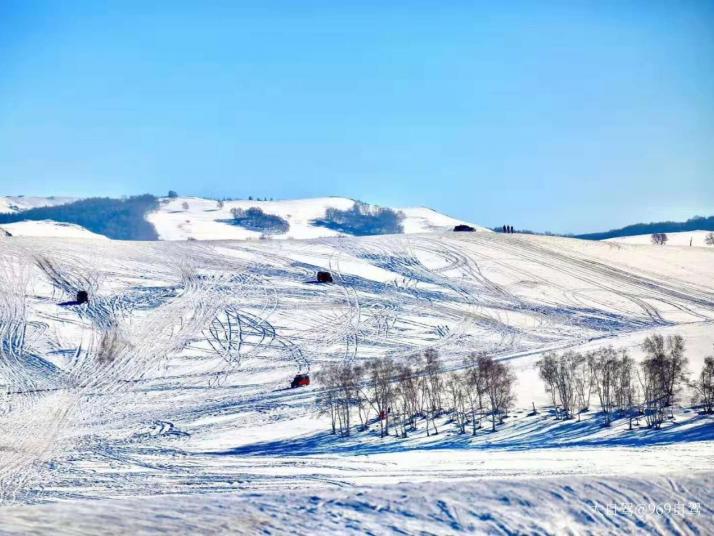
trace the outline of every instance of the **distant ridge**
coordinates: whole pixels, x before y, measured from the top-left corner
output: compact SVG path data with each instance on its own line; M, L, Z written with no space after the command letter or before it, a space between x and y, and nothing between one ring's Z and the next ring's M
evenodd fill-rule
M62 198L46 198L0 197L0 225L12 225L10 232L15 236L61 236L63 231L74 237L101 235L108 238L123 240L218 240L305 239L335 236L359 236L385 234L406 234L450 231L457 225L468 223L424 207L393 208L374 205L342 197L332 197L270 201L253 199L226 199L222 200L181 196L171 191L169 196L160 198L148 194L117 199L105 198L90 198L75 200L61 204ZM478 231L491 232L484 228L471 224Z
M704 217L696 216L683 222L666 221L662 222L640 223L629 225L621 228L608 231L575 235L575 238L590 240L603 240L620 237L633 236L656 233L669 233L700 230L707 231L714 231L714 216Z
M374 205L343 197L328 197L271 201L246 199L221 201L206 198L177 196L159 199L158 209L148 213L146 218L155 228L160 240L211 240L306 239L340 236L358 236L388 234L404 234L449 231L459 224L467 223L424 207L394 208ZM489 232L482 227L474 226L479 230Z
M46 220L74 225L93 233L113 239L128 240L154 240L158 238L154 227L145 219L145 215L158 207L158 200L153 196L147 194L123 199L93 198L82 199L64 204L39 206L25 210L6 213L0 213L0 224L8 224L32 221L38 222ZM57 226L49 224L50 236L56 236ZM41 228L35 228L33 235L41 235ZM77 232L76 228L72 228L72 234Z

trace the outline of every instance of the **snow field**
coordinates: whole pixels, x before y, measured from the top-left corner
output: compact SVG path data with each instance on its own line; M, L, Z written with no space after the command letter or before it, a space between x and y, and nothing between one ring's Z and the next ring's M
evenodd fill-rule
M40 221L24 221L0 225L0 229L9 233L14 237L25 236L75 238L109 240L105 236L94 233L81 226L49 220L42 220Z
M132 498L106 501L77 501L70 510L65 503L45 504L22 508L10 507L3 512L8 535L38 535L55 531L59 525L71 534L89 534L101 526L103 534L146 533L156 529L158 525L146 521L160 515L160 529L165 532L212 534L336 534L418 533L423 534L639 534L707 534L711 526L714 482L711 477L660 476L641 479L626 477L556 477L520 481L509 479L484 481L464 480L415 485L411 484L331 490L316 494L314 490L263 492L249 494L215 494L159 497L149 501Z
M710 231L697 230L699 231L688 231L682 232L666 233L668 239L665 246L675 246L712 247L714 250L714 246L707 244L705 240ZM607 239L604 241L632 245L651 245L651 234L639 235Z
M595 532L638 529L636 518L596 515L583 502L617 500L618 493L598 484L627 472L626 497L644 494L656 502L673 496L706 500L714 442L711 419L682 408L661 432L627 431L622 421L604 430L594 410L579 423L554 421L544 406L547 397L532 365L548 349L585 349L611 343L636 350L647 333L681 333L688 342L691 368L696 371L714 343L714 275L711 252L702 248L633 247L552 237L438 232L358 238L339 237L300 241L118 242L25 237L0 241L0 386L0 498L3 502L3 530L42 530L42 522L28 520L36 510L59 523L64 515L51 504L31 506L38 501L61 502L81 533L92 528L78 519L95 504L106 505L87 518L102 523L114 516L111 504L95 500L125 498L126 505L145 504L137 510L137 522L156 528L164 495L180 495L177 505L196 505L197 517L191 522L176 509L166 523L206 523L206 530L221 531L210 498L221 492L221 503L282 531L293 521L283 503L293 501L296 527L308 528L319 519L358 531L372 528L382 507L408 495L416 505L393 517L394 528L413 529L419 524L434 533L464 530L558 531L559 523L577 522ZM474 437L455 434L445 417L438 437L380 438L370 431L342 440L328 434L326 421L315 417L314 400L320 386L291 390L286 387L296 372L316 372L326 363L388 357L406 359L427 348L438 348L448 369L458 369L468 351L484 350L511 363L518 372L518 404L507 424L494 434L481 431ZM493 485L511 499L524 489L533 505L499 502L480 481L496 478L508 479ZM582 474L574 495L562 494L565 507L547 491L563 485L552 476ZM62 306L80 286L90 290L90 304ZM480 500L491 519L477 519L466 506ZM331 270L335 284L315 284L316 270ZM434 487L414 487L412 481L446 481ZM649 520L657 530L674 531L662 520ZM686 533L698 526L671 518ZM540 407L537 415L528 416L531 401Z

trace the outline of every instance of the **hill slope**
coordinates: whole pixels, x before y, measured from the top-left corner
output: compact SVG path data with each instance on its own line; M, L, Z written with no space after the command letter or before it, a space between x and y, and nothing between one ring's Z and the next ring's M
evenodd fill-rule
M671 233L702 230L714 231L714 215L706 218L702 217L697 217L691 218L683 222L676 222L670 221L634 224L625 227L604 232L599 232L578 235L574 237L589 240L602 240L613 238L629 236L650 235L653 233Z
M3 230L9 233L12 237L27 236L44 237L83 238L107 240L107 237L90 231L79 225L48 220L31 220L5 224L0 225L0 236Z
M698 230L696 231L688 231L682 232L666 233L668 239L665 245L670 246L683 246L704 247L712 247L706 243L705 238L713 231ZM612 242L625 244L652 245L651 235L635 235L633 236L621 237L606 239L607 242Z
M234 239L257 239L266 234L275 239L305 239L346 235L351 233L338 231L317 223L324 219L328 210L349 211L355 205L355 201L347 198L333 197L279 201L253 201L247 200L225 201L221 207L215 200L192 197L161 198L159 209L147 215L148 221L154 225L161 240L185 240L191 238L199 240ZM403 213L405 217L400 221L402 233L415 233L450 229L463 222L426 208L393 209ZM287 223L287 231L276 233L250 229L233 223L232 209L246 210L251 208L259 208L264 214L278 217ZM486 229L478 227L482 232Z
M95 233L110 238L128 240L152 240L157 238L154 228L144 219L147 212L157 207L156 198L150 195L141 195L121 199L101 198L89 198L77 200L65 204L43 205L39 202L33 208L9 213L0 213L0 225L19 222L38 221L55 222L46 229L56 231L64 224L72 224L74 229L80 227L89 233ZM35 226L36 231L41 231L42 226ZM73 230L67 236L75 236Z
M481 233L427 233L423 234L280 241L162 242L85 241L23 237L4 241L0 253L0 294L6 302L0 332L13 359L0 360L0 370L10 403L0 415L0 497L23 503L62 501L63 512L91 511L105 519L115 510L97 499L122 497L136 505L135 515L115 520L117 532L134 518L158 527L193 504L195 533L219 519L205 501L209 493L260 503L285 533L295 521L307 529L316 521L310 512L334 512L359 521L354 531L371 529L375 512L386 504L405 515L390 515L390 523L408 532L414 516L430 516L435 533L454 531L463 523L488 531L498 519L513 531L554 531L573 522L593 533L613 531L613 517L592 510L594 501L601 505L628 500L699 501L708 508L714 428L711 419L684 408L659 431L627 428L626 418L604 428L595 404L580 420L558 421L548 412L548 397L533 365L543 351L566 348L589 349L608 344L625 347L638 359L644 335L684 333L692 369L697 370L714 341L714 277L711 270L712 252L703 248L632 247L562 238ZM439 419L439 434L425 435L423 424L407 438L379 438L377 421L346 439L329 434L329 418L317 416L316 399L325 393L318 383L302 389L286 388L296 371L318 372L328 363L366 363L377 357L411 360L426 348L439 349L446 369L457 370L468 353L480 349L512 364L518 376L516 409L496 432L458 433L448 414ZM3 531L30 525L34 506L22 504L4 516ZM60 305L78 285L90 291L90 303L79 306ZM469 491L466 499L434 487L438 500L428 493L429 482L442 482ZM314 285L316 270L331 270L335 284ZM528 524L536 507L559 513L558 517L539 516L542 526ZM507 479L493 497L485 493L495 476ZM487 504L474 519L465 509L483 501ZM169 493L176 498L171 512L160 497ZM639 520L629 517L617 527L635 527ZM664 482L666 489L652 490L648 482ZM581 475L566 483L552 476ZM288 517L286 502L301 513ZM532 401L540 411L531 415Z
M336 236L413 233L450 230L464 222L423 207L399 209L382 208L339 197L277 201L260 201L244 200L219 202L214 200L194 197L163 198L158 200L147 195L120 199L95 198L91 199L0 197L0 225L31 220L44 222L17 228L19 235L24 228L38 237L46 227L47 236L62 236L73 237L97 234L116 239L143 240L188 240L257 239L264 237L279 239L304 239ZM236 220L234 210L243 210L243 217ZM62 235L63 223L74 227L64 227L68 232ZM479 232L489 230L473 225ZM85 232L76 232L83 227Z
M24 196L2 196L0 199L0 214L5 213L13 213L20 212L36 208L60 205L70 203L77 200L77 198L69 197L58 197L54 196L46 197Z

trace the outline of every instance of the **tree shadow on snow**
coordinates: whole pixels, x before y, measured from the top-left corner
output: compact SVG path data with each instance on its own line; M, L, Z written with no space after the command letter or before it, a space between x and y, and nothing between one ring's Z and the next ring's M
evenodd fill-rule
M254 443L223 451L203 454L253 456L307 456L325 454L338 454L361 455L426 450L470 449L520 451L541 448L598 447L612 447L616 446L641 447L710 440L714 440L714 426L711 417L700 415L685 424L670 423L667 428L657 430L638 427L631 431L622 429L622 420L613 423L612 427L604 427L600 416L579 422L575 420L557 421L547 415L537 415L527 423L501 428L494 433L481 428L476 435L445 432L426 438L420 433L404 439L391 436L380 439L375 432L355 432L351 437L342 437L325 432L296 438Z

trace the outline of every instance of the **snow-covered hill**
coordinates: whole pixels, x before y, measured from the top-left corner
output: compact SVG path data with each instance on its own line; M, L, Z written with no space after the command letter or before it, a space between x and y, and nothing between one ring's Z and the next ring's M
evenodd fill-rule
M536 533L673 530L705 533L710 518L714 421L688 407L688 397L659 431L629 427L623 416L604 428L595 398L581 420L558 421L549 411L549 398L534 366L541 353L553 349L590 350L610 343L640 359L642 338L653 333L685 335L691 370L698 371L714 342L714 277L711 251L704 248L629 247L611 243L539 236L442 232L436 233L278 241L136 242L21 237L0 241L0 437L0 500L16 504L0 511L3 533L24 533L61 526L73 534L92 534L99 525L117 533L155 529L200 533L239 532L267 526L271 533L381 532L387 522L396 531ZM330 363L367 363L381 356L409 362L428 347L439 350L445 370L459 370L470 351L484 351L512 365L517 375L516 407L496 432L459 433L449 413L438 417L439 434L426 435L423 423L407 437L379 437L373 411L368 429L343 439L329 433L329 418L317 414L316 399L327 394L319 382L298 390L286 387L297 371L316 373ZM643 506L698 502L702 518L609 512L610 505ZM90 292L89 304L66 305L79 287ZM316 270L332 271L334 284L314 284Z
M161 198L159 209L146 215L146 219L155 227L160 240L218 240L231 239L235 240L258 239L268 237L272 239L305 239L347 235L351 234L316 224L316 220L324 219L328 209L347 211L355 206L355 200L335 197L278 201L256 201L244 200L219 202L215 200L193 197ZM408 234L435 231L445 231L465 222L423 207L399 208L401 232ZM36 224L18 225L16 235L29 234L35 236L96 237L94 233L75 224L70 226L47 219ZM48 197L0 197L0 213L18 213L33 208L58 205L76 201L72 198ZM233 209L246 209L258 208L269 217L277 218L284 227L277 232L270 230L250 229L235 223L232 213ZM490 231L482 227L471 225L478 231ZM369 211L379 207L365 205ZM11 233L13 228L4 225Z
M354 206L355 201L347 198L333 197L281 201L251 201L247 200L225 201L220 207L218 201L194 197L162 198L159 210L147 216L148 221L154 225L161 240L178 240L257 239L263 236L263 232L250 230L233 224L231 210L238 209L260 208L266 214L278 216L288 222L289 228L285 233L270 235L275 239L305 239L336 236L345 234L331 229L314 225L313 221L324 217L329 208L348 210ZM465 222L449 217L427 208L396 209L404 214L402 225L404 233L415 233L453 229L454 226ZM480 231L486 231L481 227L473 226Z
M85 238L107 240L105 236L93 233L82 226L49 220L41 220L39 221L24 221L0 225L0 230L4 230L14 237L21 236L52 237L77 238Z
M14 213L40 207L61 205L75 201L78 198L68 197L61 197L52 196L48 197L28 196L0 196L0 213Z
M666 233L668 239L665 245L670 246L685 246L708 247L713 247L705 242L706 237L711 231L697 230L699 231L691 231L670 233ZM645 245L652 245L651 234L646 235L639 235L613 238L605 240L607 242L613 242L626 244Z

